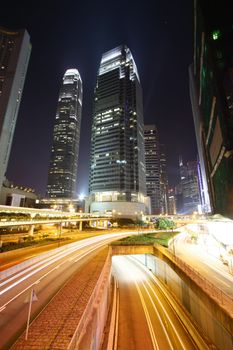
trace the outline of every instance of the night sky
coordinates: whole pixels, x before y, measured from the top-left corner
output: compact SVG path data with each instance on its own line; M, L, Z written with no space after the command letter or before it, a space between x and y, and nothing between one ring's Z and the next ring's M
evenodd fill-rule
M7 177L16 184L32 187L40 194L45 194L53 128L59 91L65 70L69 68L77 68L81 74L84 90L81 136L78 176L78 194L88 192L90 140L93 100L93 95L97 72L102 53L122 44L126 44L132 52L138 69L144 96L144 122L157 124L161 142L167 145L168 171L170 185L177 183L179 153L185 161L196 159L196 147L188 84L188 66L192 62L193 48L193 7L192 0L182 0L170 1L166 0L118 1L70 1L48 1L12 1L7 5L1 5L0 18L0 25L12 29L26 28L31 37L32 51L22 99L7 173Z

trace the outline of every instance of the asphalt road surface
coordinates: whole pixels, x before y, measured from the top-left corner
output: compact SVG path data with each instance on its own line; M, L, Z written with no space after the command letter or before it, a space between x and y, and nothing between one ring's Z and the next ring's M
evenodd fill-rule
M0 273L0 349L8 349L21 333L25 330L29 305L29 296L33 287L38 300L32 304L32 319L43 309L55 293L56 294L78 269L93 252L114 240L121 238L127 235L125 232L114 234L115 233L90 238L63 246L52 251L48 252L15 266L10 270L6 270ZM8 271L12 272L6 277Z
M184 311L173 299L155 276L144 267L137 261L131 257L121 256L115 256L113 259L113 273L119 285L119 317L118 326L117 349L122 350L127 350L131 349L136 350L158 350L175 349L180 350L205 349L209 348Z

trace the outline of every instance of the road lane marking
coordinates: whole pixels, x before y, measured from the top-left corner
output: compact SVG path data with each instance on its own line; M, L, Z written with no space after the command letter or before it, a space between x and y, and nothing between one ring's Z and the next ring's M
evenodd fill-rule
M138 285L136 281L135 280L135 285L143 308L147 323L151 338L151 339L153 346L154 349L159 350L159 346L155 335L152 323L150 317L145 301Z
M34 282L17 294L7 302L4 305L0 306L0 311L1 313L1 308L5 307L10 303L29 289L34 285L39 283L40 281L46 277L57 268L55 266L54 268L50 270L45 274L38 279L38 280ZM97 245L92 248L90 248L88 244L87 248L86 246L87 252L83 253L80 253L81 255L79 259L77 261L84 257L94 250L98 249L98 248L107 244L109 240L110 241L111 241L113 236L110 236L110 237L102 239L102 242L97 242L100 240L98 239L96 243L96 244ZM68 261L68 259L66 260L60 264L60 266L64 264ZM119 236L119 235L120 234L116 235Z
M160 292L165 298L170 306L180 323L184 330L188 335L194 347L198 349L202 348L203 349L209 349L209 347L192 324L192 322L190 325L190 319L188 319L188 325L187 322L187 316L184 314L185 321L177 311L174 306L175 301L169 293L166 288L160 281L152 272L149 272L147 268L137 260L133 257L128 258L134 260L136 264L148 274L154 282L154 284L150 285L148 281L145 283L149 284L150 288L155 296L158 300L159 302L159 298L155 292L155 290L153 289L155 285L159 288ZM194 328L192 330L190 333L190 326ZM200 346L201 343L201 348ZM185 344L184 347L185 349Z
M85 256L90 253L90 248L89 246L92 244L96 244L96 248L94 245L94 247L91 251L92 251L111 242L113 239L114 238L123 237L129 235L128 231L127 233L110 234L103 236L95 237L95 241L91 243L88 241L89 244L85 246L88 251L86 251L84 256ZM39 278L39 279L32 283L27 287L13 297L4 304L5 305L0 306L0 313L2 310L2 308L4 308L21 295L29 289L34 285L39 283L40 281L46 277L56 269L56 267L54 267L54 268L50 270L45 274ZM67 259L62 263L61 262L60 266L64 264L69 260ZM85 253L80 253L81 255L79 260L83 257L81 256Z
M17 281L12 284L1 291L0 290L0 295L1 295L27 279L35 274L40 271L59 260L64 258L80 249L87 248L91 245L96 243L102 245L106 244L105 241L109 241L110 239L108 234L107 239L104 235L104 238L100 237L96 237L92 239L94 241L92 242L88 241L88 244L85 243L87 242L83 242L77 246L73 247L70 249L60 253L59 251L58 256L57 255L47 259L47 263L44 262L46 261L39 262L38 264L34 265L12 277L5 281L0 284L0 287L6 284L20 276L31 270L37 266L42 265ZM111 238L113 237L112 235Z
M142 282L143 285L148 296L155 311L162 327L168 342L171 348L171 349L175 349L174 348L172 344L167 330L165 326L166 324L166 320L163 321L161 318L160 314L155 304L153 299L152 298L150 293L144 282Z
M165 308L157 295L152 287L148 281L146 281L147 284L151 290L153 294L163 311L172 328L178 339L180 343L180 344L184 350L186 350L186 347L183 342L174 324Z
M154 302L148 289L145 285L146 283L150 289L154 296L156 300L162 309L165 315L178 339L183 349L185 350L186 348L181 338L178 333L174 324L165 308L157 295L148 280L145 283L142 280L142 283L147 293L156 312L157 314L158 312L158 310L154 303ZM172 348L174 348L173 347L170 341L169 336L164 326L163 322L159 316L160 321L166 335L169 343ZM142 264L137 261L135 261L135 259L129 257L128 259L132 261L132 263L136 263L139 267L142 267ZM145 271L147 270L145 269L144 269Z

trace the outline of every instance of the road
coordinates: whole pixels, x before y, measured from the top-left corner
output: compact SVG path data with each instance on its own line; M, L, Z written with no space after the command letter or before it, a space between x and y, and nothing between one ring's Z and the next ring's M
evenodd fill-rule
M9 270L6 270L0 273L0 349L8 349L12 343L22 332L25 328L27 318L29 297L32 288L34 289L39 301L33 303L32 312L32 319L36 316L56 293L60 290L69 279L93 252L114 240L122 238L130 233L118 233L106 234L101 236L89 238L61 247L15 266ZM8 276L6 278L6 272L10 272Z
M119 286L119 308L118 312L119 316L118 326L117 349L122 350L127 350L131 349L138 350L147 349L145 350L157 349L165 350L168 349L186 350L199 349L210 349L204 341L180 306L171 297L167 291L157 278L137 261L131 257L121 256L115 256L113 259L113 272Z
M230 274L227 266L222 263L219 259L210 254L208 247L201 244L197 244L191 243L189 235L185 231L185 227L182 233L178 234L170 245L170 250L178 257L188 264L197 271L204 277L229 296L233 299L233 275Z

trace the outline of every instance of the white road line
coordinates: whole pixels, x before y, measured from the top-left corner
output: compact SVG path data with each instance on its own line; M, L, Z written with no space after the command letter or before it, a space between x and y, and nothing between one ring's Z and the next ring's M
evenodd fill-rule
M95 243L102 242L99 244L107 244L103 242L110 240L108 239L109 235L106 238L106 235L103 239L100 235L100 237L91 238L88 242L78 242L78 245L74 246L73 246L67 250L57 253L55 256L47 258L47 259L38 263L37 263L30 267L9 278L0 284L0 288L1 287L30 271L33 270L32 272L17 281L4 289L0 291L0 295L4 294L4 293L35 274L45 268L57 261L74 252L80 249L85 248ZM40 267L36 269L34 268L41 265L44 265ZM70 258L70 261L72 261L72 258ZM47 261L47 264L44 263Z
M42 276L36 281L31 284L19 293L12 298L10 300L0 307L0 312L3 311L4 308L21 295L29 289L34 285L40 283L42 279L43 279L49 275L49 274L55 270L56 270L56 267L55 267ZM88 250L88 253L87 251L83 257L83 254L81 255L79 260L90 252ZM68 261L65 261L61 263L60 266L67 262Z
M168 301L169 305L173 308L173 303L175 302L171 299L173 299L169 294L169 293L157 277L155 277L153 273L148 271L148 269L142 264L137 260L134 258L130 257L129 259L130 259L134 260L137 265L147 273L154 282L154 283L165 297ZM193 343L194 346L199 349L200 344L204 345L203 348L204 349L210 348L206 344L203 339L196 330L195 326L194 328L195 328L194 334L199 337L197 342L192 335L193 331L190 333L188 325L182 321L181 320L181 325L186 332L190 335L191 333L191 339ZM150 284L150 288L155 296L158 300L159 302L159 298L155 292L151 285ZM180 315L175 312L178 316L178 320L180 317ZM150 282L146 281L147 285L148 284ZM172 323L171 326L173 326ZM179 334L178 331L177 334ZM185 349L185 344L184 347Z
M147 286L146 288L145 283L147 284L164 313L178 339L183 349L185 350L186 348L181 338L178 333L174 324L165 308L157 295L148 280L144 283L143 281L142 284L143 284L145 289L156 312L158 314L158 312L153 300L152 300L150 292L149 292ZM166 330L164 326L160 316L159 315L158 316L165 333L171 348L173 348L169 338L169 335ZM140 268L142 264L137 261L135 261L135 259L129 257L128 259L129 259L135 263L136 263Z
M146 282L153 294L163 311L173 330L176 335L178 340L179 340L181 347L185 350L186 350L186 347L183 342L182 339L179 334L174 324L165 308L157 295L152 287L148 281L146 281Z
M5 307L10 303L29 289L34 285L39 283L43 279L49 275L49 274L55 270L56 270L57 266L55 266L55 267L42 276L37 280L31 284L8 301L4 305L0 306L0 311L1 313L1 308ZM90 247L86 247L88 250L86 252L80 253L80 257L74 261L76 262L80 260L91 252L108 243L105 241L110 241L111 239L109 238L107 239L103 239L102 242L97 242L95 246L91 248ZM69 259L66 259L65 261L60 264L60 266L61 266L66 263ZM8 289L9 291L9 287L5 289ZM12 286L11 284L10 288ZM40 270L42 269L41 267ZM4 291L5 293L5 290Z
M136 281L135 280L135 285L143 308L147 323L151 338L151 339L153 346L154 349L159 350L159 346L155 335L152 323L150 317L145 301L138 285Z

